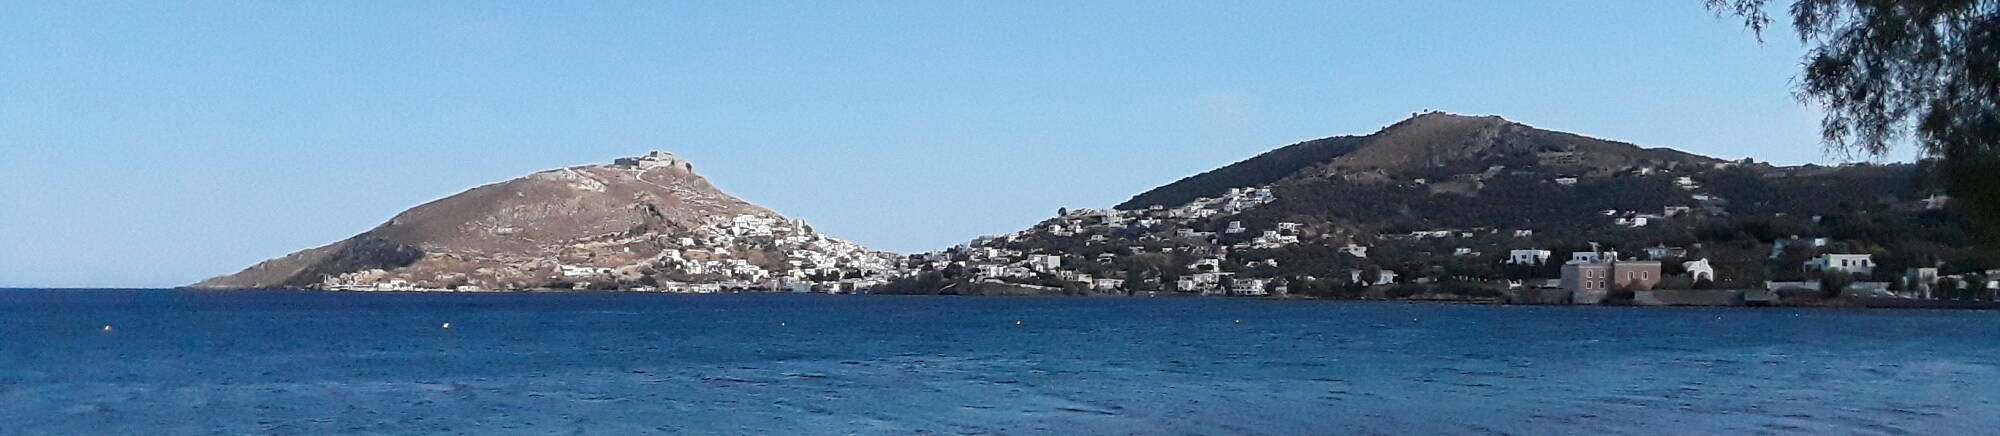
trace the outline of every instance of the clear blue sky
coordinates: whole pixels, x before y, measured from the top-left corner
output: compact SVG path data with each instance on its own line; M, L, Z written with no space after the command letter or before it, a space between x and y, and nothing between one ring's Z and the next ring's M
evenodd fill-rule
M1015 231L1063 207L1106 207L1148 188L1304 139L1369 132L1423 109L1498 115L1537 126L1718 156L1791 163L1824 162L1816 143L1816 113L1788 96L1801 48L1784 32L1761 46L1734 21L1716 19L1696 1L1588 1L1024 2L462 2L50 2L10 7L0 18L0 286L175 286L358 233L415 204L541 169L598 162L659 148L682 155L725 190L872 247L906 252L940 248L978 235Z

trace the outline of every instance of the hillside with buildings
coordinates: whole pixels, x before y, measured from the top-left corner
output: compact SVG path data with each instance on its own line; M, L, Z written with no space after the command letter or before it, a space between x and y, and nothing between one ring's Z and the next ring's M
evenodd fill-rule
M1778 167L1747 160L1731 161L1541 129L1495 117L1425 112L1369 135L1336 137L1300 143L1151 190L1111 209L1068 209L1030 228L907 258L910 275L879 290L894 293L1017 294L1279 295L1342 298L1441 299L1554 303L1668 301L1709 290L1735 290L1734 301L1810 304L1845 298L1988 298L2000 259L1991 249L1971 247L1946 210L1951 203L1927 185L1928 163Z
M978 238L947 249L905 256L866 249L717 190L686 161L660 152L606 164L561 168L481 187L412 208L368 232L191 285L209 289L294 288L337 290L513 290L546 289L711 292L734 290L854 293L1020 295L1162 295L1444 300L1554 304L1871 304L1934 306L1933 302L1992 301L2000 289L2000 251L1972 246L1933 183L1930 163L1784 167L1720 159L1542 129L1496 117L1424 112L1373 133L1301 142L1147 191L1111 209L1066 209L1026 230Z
M473 189L409 209L377 227L346 240L268 260L237 273L205 280L190 287L209 289L444 290L609 289L709 292L727 289L765 289L847 291L871 287L895 273L897 255L872 250L813 230L810 226L722 192L694 171L693 164L667 153L655 152L607 164L559 168Z

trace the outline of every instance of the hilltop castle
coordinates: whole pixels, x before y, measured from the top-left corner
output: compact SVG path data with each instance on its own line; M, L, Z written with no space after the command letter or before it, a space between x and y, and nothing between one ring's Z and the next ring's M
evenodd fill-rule
M679 158L671 153L660 151L652 151L643 156L618 158L614 160L614 164L624 166L631 166L643 169L670 168L676 167L692 173L692 163Z

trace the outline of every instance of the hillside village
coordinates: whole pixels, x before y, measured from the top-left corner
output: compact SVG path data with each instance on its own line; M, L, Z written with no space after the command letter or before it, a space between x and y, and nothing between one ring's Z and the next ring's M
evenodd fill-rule
M1894 271L1878 270L1872 252L1847 253L1829 237L1774 239L1763 264L1782 272L1751 281L1718 275L1714 266L1702 246L1639 245L1623 254L1609 247L1561 252L1541 247L1536 229L1436 228L1362 238L1308 223L1280 221L1264 226L1247 225L1238 215L1276 200L1269 187L1230 188L1224 195L1173 207L1157 205L1138 210L1074 209L1021 232L981 238L944 250L909 256L905 274L960 280L965 287L1000 286L1069 294L1166 294L1257 297L1328 296L1327 288L1338 288L1357 298L1443 298L1535 304L1600 304L1619 298L1629 302L1640 296L1666 304L1674 295L1648 291L1675 289L1710 295L1722 285L1735 289L1720 304L1773 304L1784 294L1801 300L1843 296L1932 300L1958 297L1989 299L2000 284L2000 269L1941 275L1939 266L1916 266ZM1606 209L1595 215L1611 229L1665 228L1729 215L1725 198L1705 193L1690 176L1673 176L1672 185L1687 192L1695 206L1661 205L1657 211ZM1279 267L1288 259L1272 251L1302 245L1324 247L1350 267L1290 277ZM1417 254L1426 261L1390 266L1368 261L1379 245L1403 252L1424 247L1451 248ZM1949 199L1932 195L1911 207L1928 212L1940 211ZM1839 291L1823 292L1824 276L1843 275ZM1460 293L1419 295L1441 285ZM1548 183L1574 185L1574 179L1555 178ZM1469 264L1484 264L1484 268L1454 268Z
M694 172L694 165L669 153L656 151L642 156L620 158L611 163L560 168L477 188L408 210L378 228L347 240L260 263L238 274L212 279L196 286L227 288L288 287L349 291L609 290L704 293L738 290L781 290L801 292L858 292L898 277L898 255L874 250L814 230L802 220L791 219L723 193Z
M1915 186L1920 164L1774 167L1748 160L1662 159L1593 166L1589 150L1533 150L1516 156L1430 164L1397 175L1381 171L1289 178L1262 185L1230 187L1180 204L1125 204L1123 209L1066 209L1035 227L908 257L905 278L881 291L893 293L1187 295L1306 298L1433 299L1541 304L1815 304L1835 300L1993 300L2000 274L1989 253L1965 248L1945 220L1949 199ZM1306 204L1285 194L1304 192Z
M812 231L803 221L755 215L739 215L727 218L711 217L687 234L656 234L610 238L574 247L585 249L647 243L662 246L654 256L638 260L585 257L534 261L516 268L549 271L550 287L578 290L620 290L649 292L713 293L731 290L774 290L849 293L877 286L896 276L895 257ZM466 283L466 274L444 274L427 281L403 278L381 268L326 277L319 287L329 290L368 291L401 291L446 290L468 292L492 290L476 282L443 287L435 283ZM753 262L745 255L749 252L782 254L781 265L772 266Z
M699 293L751 291L916 294L1220 296L1278 298L1445 300L1520 304L1881 305L1922 306L1940 302L1994 301L2000 286L2000 253L1970 245L1949 214L1953 202L1928 186L1930 163L1774 166L1747 159L1730 161L1543 130L1500 119L1425 112L1371 134L1304 141L1144 192L1115 207L1067 209L1027 229L907 256L868 249L723 193L694 172L693 164L664 152L548 171L471 190L406 211L378 228L326 247L305 250L197 285L218 288L294 287L358 291L610 290Z

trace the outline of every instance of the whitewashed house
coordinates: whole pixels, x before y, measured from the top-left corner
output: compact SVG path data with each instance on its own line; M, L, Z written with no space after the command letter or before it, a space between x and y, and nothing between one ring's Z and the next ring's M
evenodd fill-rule
M1028 278L1033 278L1035 275L1034 271L1026 267L1014 266L1006 267L1003 273L1003 277L1027 279Z
M1269 294L1266 289L1267 279L1250 278L1248 279L1234 279L1230 291L1232 295L1243 296L1265 296Z
M1529 250L1510 250L1508 263L1519 265L1540 265L1547 262L1553 253L1548 250L1543 250L1531 249Z
M1363 277L1364 270L1354 269L1350 269L1350 282L1355 283L1360 283L1365 286L1383 285L1387 285L1396 283L1397 277L1397 273L1388 269L1381 270L1377 280L1371 283L1364 282Z
M1097 278L1092 281L1092 289L1097 290L1117 290L1122 288L1125 281L1121 279Z
M1612 262L1618 260L1618 253L1615 251L1581 251L1572 253L1572 257L1569 263L1591 264Z
M1939 210L1944 208L1949 202L1950 198L1942 195L1931 195L1930 197L1920 200L1921 203L1926 210Z
M1061 268L1062 264L1062 257L1058 255L1035 254L1029 255L1027 261L1030 268L1038 272L1050 272Z
M1356 256L1356 258L1366 258L1368 255L1368 248L1365 246L1356 246L1356 244L1348 244L1348 246L1343 246L1337 250L1341 254L1348 254L1348 256Z
M1673 247L1657 246L1644 249L1650 259L1657 260L1667 258L1673 258L1684 257L1688 254L1686 248Z
M1683 262L1683 268L1690 276L1692 281L1701 281L1705 280L1713 282L1715 279L1715 272L1707 258L1691 261Z
M602 277L611 276L614 272L613 268L581 266L571 265L559 265L562 276L568 278L581 278Z
M1838 271L1860 275L1872 274L1875 265L1872 261L1872 254L1834 254L1828 253L1812 259L1805 262L1805 268L1812 270L1829 271Z
M1336 249L1339 253L1361 258L1367 258L1369 247L1361 246L1351 243L1343 247Z

